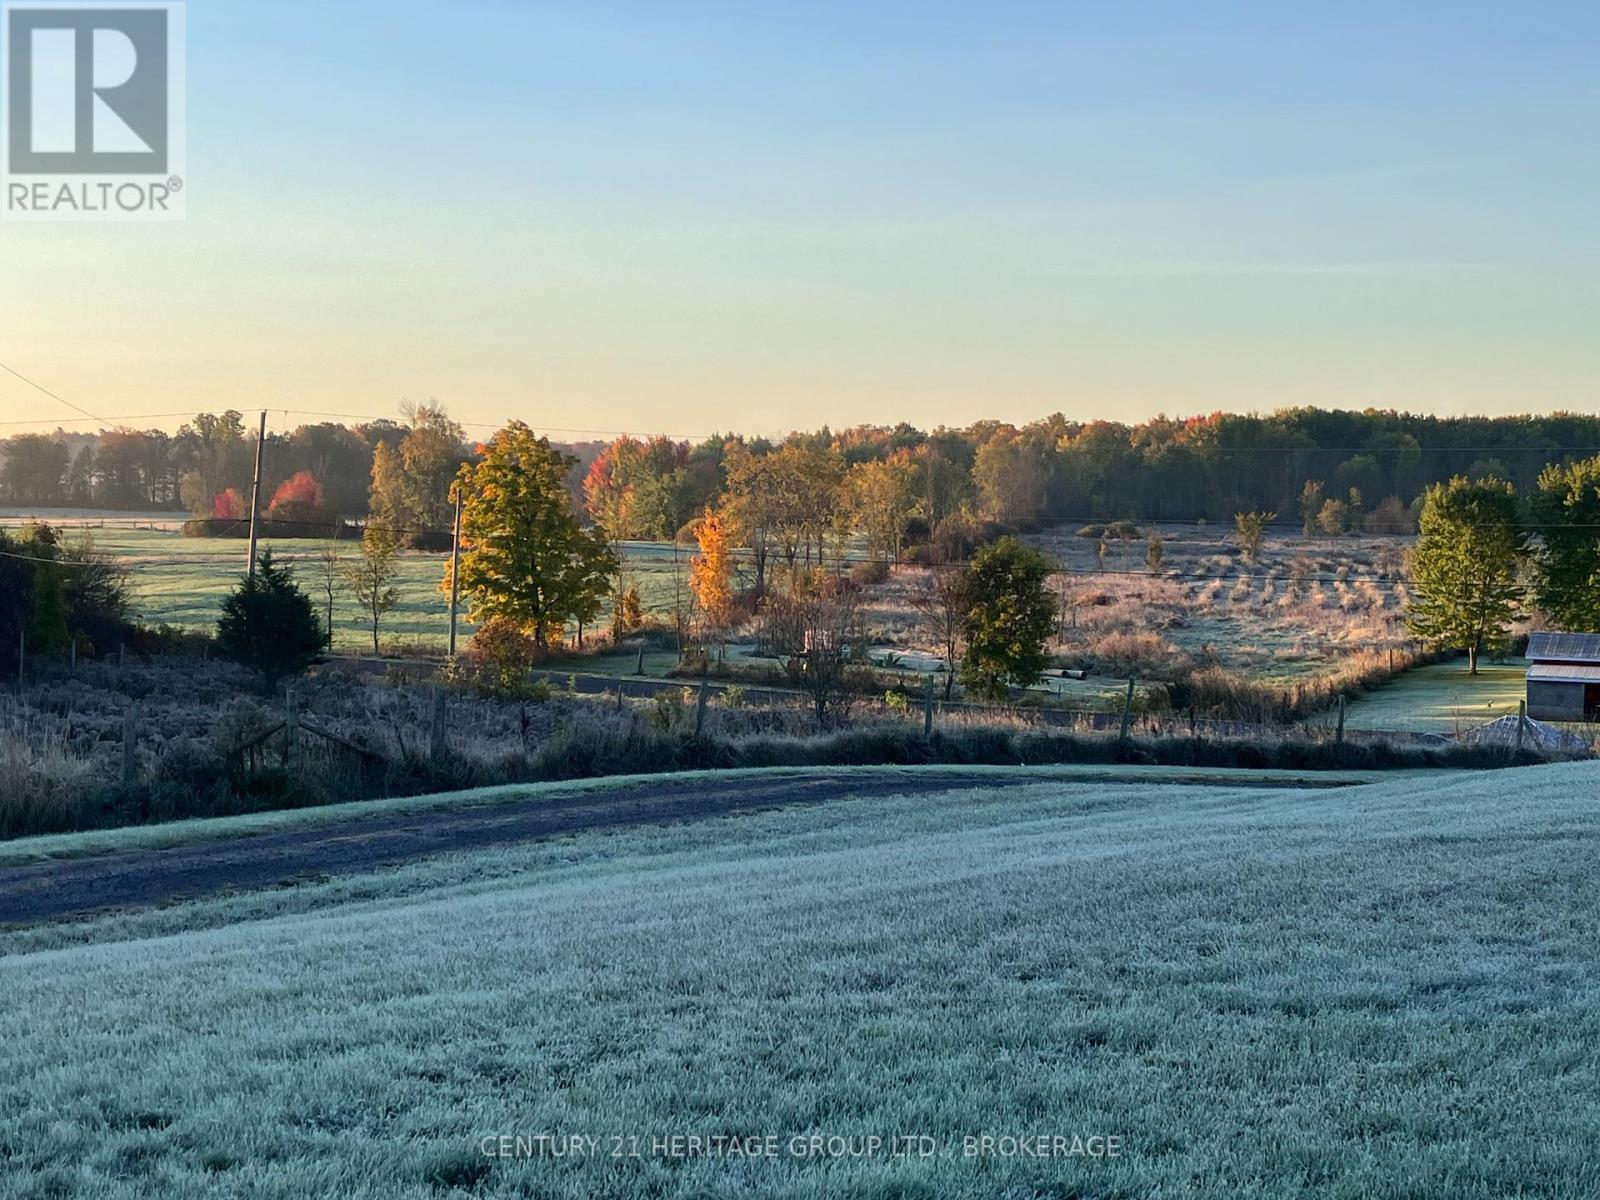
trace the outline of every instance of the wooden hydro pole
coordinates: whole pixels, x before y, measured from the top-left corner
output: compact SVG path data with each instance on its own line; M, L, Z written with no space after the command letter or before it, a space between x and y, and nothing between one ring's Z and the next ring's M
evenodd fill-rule
M262 411L259 418L258 437L255 455L253 481L252 485L247 560L247 576L253 578L256 565L258 533L258 519L266 420L268 412Z
M457 623L459 592L459 572L463 492L462 486L458 479L454 487L455 497L451 566L451 583L449 609L449 623L448 654L453 659L457 652Z

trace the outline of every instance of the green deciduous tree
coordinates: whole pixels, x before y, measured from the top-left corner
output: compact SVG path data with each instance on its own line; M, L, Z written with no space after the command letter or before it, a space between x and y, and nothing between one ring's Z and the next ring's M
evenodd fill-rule
M372 523L400 533L412 544L431 534L435 536L449 527L453 516L449 487L465 456L461 428L436 404L406 405L409 428L395 447L382 440L374 446L369 504Z
M403 406L411 428L398 447L404 474L408 524L417 529L440 531L449 527L453 516L450 486L464 457L463 430L436 402Z
M262 554L255 570L224 600L217 632L218 653L259 673L270 691L285 677L299 674L315 661L324 644L324 635L311 600L296 584L291 568L274 563L270 549Z
M1561 629L1600 633L1600 456L1575 463L1552 465L1544 470L1529 501L1540 536L1540 545L1534 556L1533 586L1536 603Z
M1419 526L1419 538L1411 554L1411 571L1415 589L1406 619L1413 632L1435 646L1466 651L1471 673L1475 674L1481 650L1503 640L1510 622L1519 619L1523 591L1518 575L1527 540L1513 486L1498 480L1471 481L1460 476L1428 488Z
M342 571L345 582L360 606L365 620L369 621L374 655L380 654L379 634L381 618L399 603L399 595L394 583L397 577L398 536L382 527L371 527L364 532L360 555L343 563ZM329 599L331 614L331 591Z
M551 630L559 631L568 620L591 621L601 608L619 564L602 531L581 528L564 480L575 460L557 450L521 422L513 422L495 434L476 465L463 468L457 486L464 488L460 587L468 601L471 620L480 624L496 616L513 620L530 632L541 651L548 645Z
M1047 586L1053 567L1047 558L1008 536L980 550L966 569L964 583L966 610L962 628L967 651L960 667L961 681L978 695L992 699L1005 700L1010 686L1024 687L1037 683L1048 660L1045 647L1056 623L1056 600Z

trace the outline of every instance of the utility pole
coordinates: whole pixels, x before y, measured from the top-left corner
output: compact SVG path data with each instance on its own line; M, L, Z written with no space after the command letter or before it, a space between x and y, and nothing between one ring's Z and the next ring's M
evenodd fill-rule
M255 454L253 483L251 493L251 504L248 546L247 576L253 578L256 565L259 500L263 459L264 442L267 413L263 410L260 414L257 445Z
M461 483L457 481L455 485L455 504L451 566L451 589L450 596L448 653L451 658L455 657L457 650L457 621L459 590L459 569L462 511L463 504Z

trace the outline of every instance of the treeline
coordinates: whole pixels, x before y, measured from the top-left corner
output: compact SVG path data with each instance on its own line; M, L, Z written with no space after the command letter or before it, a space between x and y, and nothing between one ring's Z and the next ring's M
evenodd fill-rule
M590 518L616 538L665 539L756 482L777 497L779 553L812 540L846 514L885 552L931 537L940 522L955 516L1023 529L1049 520L1231 520L1237 512L1265 512L1310 529L1395 531L1408 525L1426 488L1456 476L1505 479L1527 494L1548 464L1584 457L1600 448L1600 417L1573 415L1444 418L1374 410L1355 412L1300 408L1263 415L1222 414L1136 423L1071 421L1058 414L1020 427L993 421L926 432L906 424L796 433L778 442L729 434L695 444L663 437L578 446L568 489ZM236 518L247 508L255 435L238 412L200 415L176 433L119 429L91 434L19 435L1 444L0 493L10 503L185 510L198 517ZM262 508L356 518L377 512L431 531L448 527L448 480L472 452L459 427L437 406L424 404L397 421L307 424L287 434L269 434Z

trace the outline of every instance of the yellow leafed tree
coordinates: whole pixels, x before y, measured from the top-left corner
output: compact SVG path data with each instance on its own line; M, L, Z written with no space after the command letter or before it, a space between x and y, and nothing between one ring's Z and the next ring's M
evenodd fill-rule
M700 553L691 560L690 585L694 597L702 612L712 637L725 628L731 616L733 604L731 541L728 525L720 514L708 508L695 529Z

